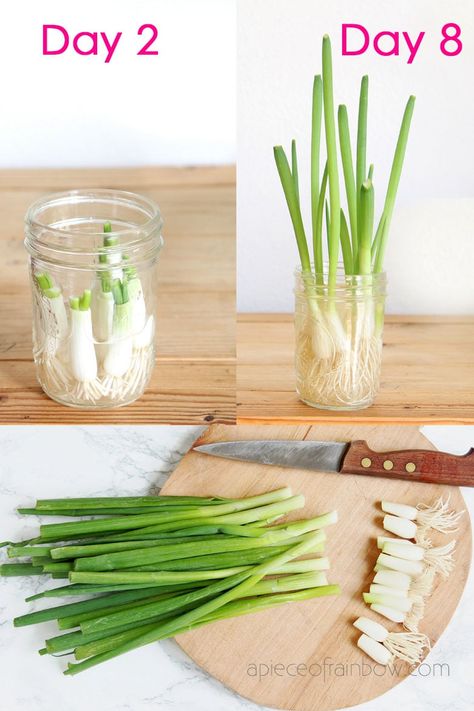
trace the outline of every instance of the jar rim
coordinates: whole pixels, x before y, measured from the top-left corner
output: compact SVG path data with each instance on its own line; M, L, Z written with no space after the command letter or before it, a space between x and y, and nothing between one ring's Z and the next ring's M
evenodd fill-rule
M79 232L63 226L59 227L42 218L42 213L50 209L65 207L77 204L109 203L133 210L145 218L142 224L128 225L123 229L109 231L107 235L119 237L118 244L107 248L108 254L120 254L125 250L134 254L139 261L156 257L162 248L163 242L161 231L163 221L159 207L152 199L131 191L105 188L81 188L72 190L50 193L42 196L30 205L25 216L25 247L31 255L41 258L50 257L47 261L57 261L58 266L62 265L60 260L76 257L82 260L90 258L92 262L90 268L105 268L95 264L96 250L87 245L81 245L78 239ZM96 237L103 234L103 230L93 231L87 230L88 237ZM95 219L92 215L88 218L80 218L86 221Z
M139 227L140 231L146 230L148 226L162 221L160 209L153 200L135 192L116 189L102 188L81 188L72 190L49 193L39 198L30 205L25 216L25 224L30 227L35 227L65 236L72 234L66 230L52 226L46 222L42 222L34 216L41 208L51 207L76 201L86 201L98 196L104 198L109 197L125 204L148 207L152 214L149 220ZM120 231L121 236L127 231ZM112 230L110 234L118 234Z

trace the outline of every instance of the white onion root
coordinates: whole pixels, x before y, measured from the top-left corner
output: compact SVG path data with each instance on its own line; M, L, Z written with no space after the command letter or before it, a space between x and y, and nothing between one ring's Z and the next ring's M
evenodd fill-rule
M392 656L403 660L412 665L419 664L423 658L423 654L425 649L429 651L431 647L429 639L426 635L414 632L390 632L382 625L366 617L360 617L352 624L376 643L381 644L389 651ZM358 645L365 651L365 645L370 651L376 649L366 644ZM376 652L381 653L377 647Z
M81 382L73 378L69 368L55 355L40 353L35 354L35 360L38 370L39 379L48 395L59 401L66 401L76 406L105 406L109 404L118 405L129 402L142 393L149 379L154 363L154 346L151 342L147 347L133 350L130 366L127 372L121 377L110 377L100 367L95 378L85 382Z
M305 284L306 295L297 299L295 318L296 342L296 366L297 390L302 400L316 407L345 410L366 407L372 402L378 389L382 347L381 333L375 334L374 323L375 300L371 297L348 300L346 304L336 295L333 299L330 294L313 296L314 286Z
M418 536L420 540L417 542L423 542L426 538L426 533L429 529L433 529L444 534L457 532L458 528L458 524L465 511L456 512L449 509L449 497L444 501L441 497L431 505L421 503L417 505L417 516L416 518L419 528Z
M413 603L411 609L407 614L403 622L403 626L408 630L412 632L418 632L419 624L424 615L425 607L425 599L420 595L418 596L412 596Z

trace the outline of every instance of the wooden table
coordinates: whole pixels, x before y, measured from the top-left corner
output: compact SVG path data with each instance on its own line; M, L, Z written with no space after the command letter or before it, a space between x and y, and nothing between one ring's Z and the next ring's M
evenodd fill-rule
M388 316L386 322L380 391L373 406L360 411L339 413L314 409L302 403L295 394L293 316L288 314L241 314L238 318L238 340L237 411L238 423L312 423L349 421L369 424L382 423L430 424L474 424L474 317L448 317Z
M131 423L205 424L211 422L231 422L235 420L235 176L233 167L185 168L153 168L132 169L0 170L0 198L1 214L0 237L3 266L0 286L0 423ZM160 262L158 312L159 323L157 364L149 388L139 401L124 408L100 412L78 410L61 406L47 398L36 381L32 359L30 290L27 273L27 256L23 246L23 216L29 204L45 193L78 187L108 187L135 191L153 198L160 206L165 222L164 233L165 245Z

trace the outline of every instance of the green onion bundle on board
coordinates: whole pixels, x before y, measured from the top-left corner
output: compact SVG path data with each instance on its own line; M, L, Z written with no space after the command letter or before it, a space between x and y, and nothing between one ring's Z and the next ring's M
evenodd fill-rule
M298 391L302 399L312 405L332 409L348 409L364 407L372 402L378 386L384 313L385 280L383 272L383 263L393 211L404 159L415 99L412 95L408 100L399 133L383 208L376 227L373 164L367 165L368 76L364 76L361 81L354 166L347 107L340 104L337 114L337 129L334 103L331 46L329 36L324 36L322 50L322 76L315 76L313 87L311 145L311 217L312 247L310 252L301 210L296 143L291 144L291 166L282 146L274 147L275 161L288 207L296 239L301 265L296 284L296 360ZM323 123L325 131L326 162L320 179L321 137ZM341 163L346 199L346 209L341 203L339 167ZM328 260L324 261L323 239L324 225L326 229Z
M55 620L60 633L46 641L40 655L70 653L76 661L69 663L65 674L73 675L134 649L222 619L256 612L287 603L338 594L340 586L328 583L326 575L329 565L328 558L321 555L326 537L324 528L337 522L337 512L331 512L312 518L279 523L281 517L304 506L304 497L285 488L241 499L181 496L139 497L117 497L39 500L34 508L20 508L18 513L42 516L65 516L77 520L41 525L39 537L18 543L4 542L10 559L21 560L0 565L1 576L43 575L70 580L68 584L29 597L26 602L59 597L82 597L81 601L58 605L23 615L14 620L15 628Z

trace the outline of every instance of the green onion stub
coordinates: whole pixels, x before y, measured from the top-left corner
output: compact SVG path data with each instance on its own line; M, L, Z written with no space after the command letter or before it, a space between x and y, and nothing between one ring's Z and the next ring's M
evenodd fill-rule
M377 394L380 372L385 295L384 255L405 155L415 99L410 96L403 117L381 215L376 215L374 164L368 160L369 144L368 137L368 75L361 78L355 139L351 141L349 111L344 103L335 111L331 41L325 34L322 41L322 74L314 76L311 119L311 156L310 179L312 243L312 263L310 259L300 199L301 177L297 164L295 138L291 144L291 166L281 145L274 148L275 160L295 235L301 266L296 275L296 310L295 315L297 392L302 400L312 406L337 410L359 409L371 404ZM324 122L325 146L321 146L321 129ZM320 179L321 162L326 166ZM339 189L342 179L344 190ZM342 170L339 175L339 160Z
M8 558L21 560L0 565L0 576L45 575L69 578L69 584L39 592L27 598L27 602L50 597L67 598L64 602L18 616L14 621L15 628L54 621L61 633L47 639L39 655L72 653L76 661L64 672L68 675L76 674L136 648L217 621L304 600L313 600L321 606L325 597L340 594L339 586L328 581L329 559L323 554L327 527L337 522L337 513L332 511L307 519L279 522L286 514L304 506L304 497L283 488L239 499L225 499L218 497L101 497L78 499L38 500L35 506L23 510L25 515L68 513L68 523L41 525L41 535L34 539L8 544ZM170 529L163 538L143 538L143 530L162 527ZM114 539L114 531L127 536L125 541ZM216 522L213 528L200 525L209 520ZM193 528L202 535L182 535ZM88 511L95 511L91 518L83 520ZM243 534L240 529L250 529L251 535ZM173 528L181 534L173 537ZM77 296L77 311L81 301Z

